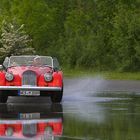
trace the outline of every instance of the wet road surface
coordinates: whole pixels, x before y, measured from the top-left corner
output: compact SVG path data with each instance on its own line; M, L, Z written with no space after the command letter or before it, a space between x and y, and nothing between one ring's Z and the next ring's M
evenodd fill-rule
M0 139L15 139L52 140L140 140L140 132L139 134L140 126L140 81L121 81L117 80L107 81L102 79L99 77L97 78L92 78L70 79L65 79L64 84L65 84L63 100L61 104L52 104L49 98L45 97L26 97L9 97L7 104L0 104Z

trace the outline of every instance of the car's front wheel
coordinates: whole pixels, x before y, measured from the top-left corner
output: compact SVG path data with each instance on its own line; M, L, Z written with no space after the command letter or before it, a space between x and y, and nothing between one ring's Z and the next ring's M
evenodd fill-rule
M52 93L51 97L51 101L54 103L60 103L62 99L63 93L63 91L59 91L59 92Z
M8 98L8 94L7 96L6 94L4 91L0 91L0 103L6 103Z

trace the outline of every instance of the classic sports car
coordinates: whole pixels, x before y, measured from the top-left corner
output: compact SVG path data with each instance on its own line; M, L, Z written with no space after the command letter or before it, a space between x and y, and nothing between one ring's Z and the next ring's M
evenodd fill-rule
M59 67L59 63L58 63L57 59L49 56L40 56L36 55L38 56L16 56L6 57L3 63L3 65L0 65L0 70L1 68L0 75L0 102L5 103L7 100L8 96L50 96L52 102L61 102L63 94L63 76L62 72Z

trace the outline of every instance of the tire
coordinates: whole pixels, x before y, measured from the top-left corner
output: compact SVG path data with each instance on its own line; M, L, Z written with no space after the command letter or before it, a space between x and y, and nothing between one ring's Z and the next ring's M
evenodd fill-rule
M0 91L0 103L6 103L8 98L8 94L7 96L6 94L4 91Z
M63 90L58 92L52 93L51 97L51 101L54 103L60 103L62 99L63 94Z
M51 107L51 112L54 113L59 112L63 112L62 104L58 103L56 104L52 104Z

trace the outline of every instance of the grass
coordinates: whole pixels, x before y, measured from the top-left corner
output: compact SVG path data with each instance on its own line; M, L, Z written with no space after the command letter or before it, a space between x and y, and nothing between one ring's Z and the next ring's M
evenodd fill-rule
M140 72L120 72L110 71L106 71L98 72L93 70L77 69L63 69L64 76L67 77L92 77L99 76L105 79L124 80L140 80Z

